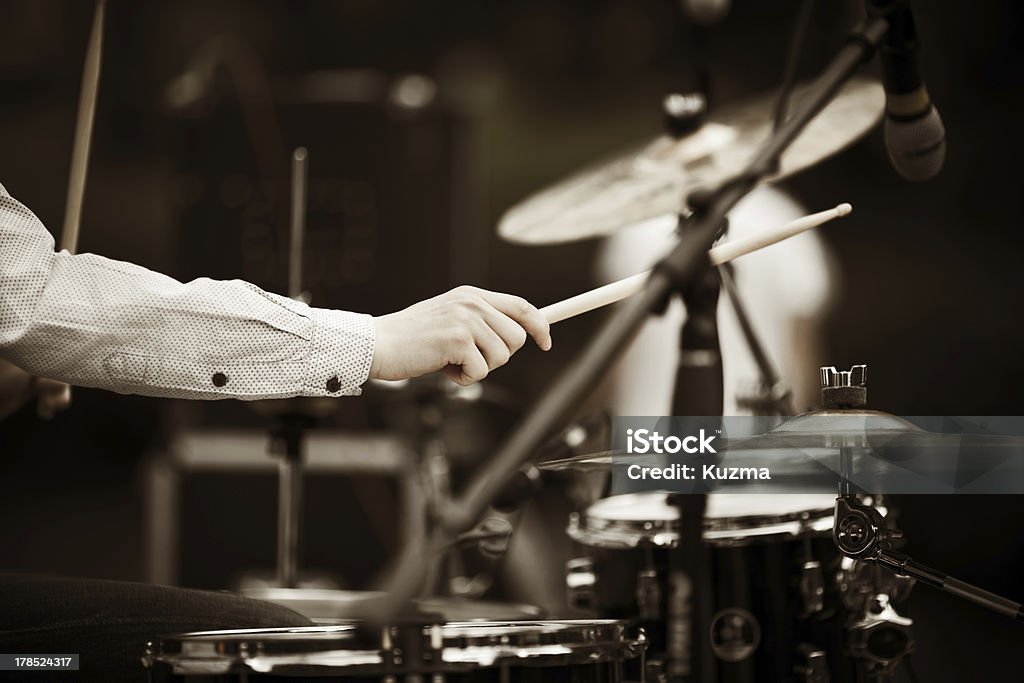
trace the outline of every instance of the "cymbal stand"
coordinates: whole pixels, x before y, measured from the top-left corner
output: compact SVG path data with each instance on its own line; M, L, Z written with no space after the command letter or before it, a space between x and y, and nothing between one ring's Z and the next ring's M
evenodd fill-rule
M315 418L297 413L279 415L272 431L271 454L279 457L278 476L279 481L278 496L277 579L278 586L285 588L295 588L298 584L298 556L301 512L303 496L304 437L307 430L315 425Z
M304 455L304 439L306 431L316 425L316 418L302 410L301 401L291 401L282 413L275 418L275 424L271 431L271 454L279 457L278 482L277 582L280 587L295 588L298 584L298 562L300 523L303 495ZM292 158L290 246L289 251L289 296L298 300L303 300L302 282L302 257L305 226L307 165L307 150L300 147L294 151Z
M886 519L874 508L863 504L853 495L840 495L836 500L833 540L841 552L848 557L875 563L901 576L910 576L918 581L1019 621L1024 621L1024 605L985 590L915 561L907 555L893 549L893 541L902 538L902 532L887 525Z
M695 490L688 493L669 495L669 502L677 511L679 522L679 540L670 554L670 588L667 592L661 627L665 629L665 652L664 673L670 683L711 679L714 662L700 635L700 626L711 622L711 605L706 596L711 595L709 550L703 543L703 523L707 501L707 490ZM678 290L686 307L686 319L680 331L680 350L671 415L680 416L722 415L724 400L723 370L717 316L721 285L718 269L709 267ZM681 215L679 228L682 233L689 226Z
M920 563L894 548L895 542L903 537L902 532L889 524L877 508L865 504L858 499L851 484L853 448L841 447L840 452L841 480L834 513L833 539L840 552L852 559L874 563L900 576L908 577L1019 621L1024 621L1024 605L985 590ZM847 371L837 372L835 368L822 368L822 404L827 409L859 408L867 404L866 366L858 365Z

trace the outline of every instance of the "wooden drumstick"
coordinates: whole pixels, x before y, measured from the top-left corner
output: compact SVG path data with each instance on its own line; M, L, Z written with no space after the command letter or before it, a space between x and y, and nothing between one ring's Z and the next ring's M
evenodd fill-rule
M840 217L848 215L852 210L852 206L846 202L832 209L802 217L783 226L742 239L731 241L712 248L708 253L710 262L716 266L771 245ZM641 291L651 271L641 273L592 290L540 309L549 323L555 323L625 299Z
M75 254L77 248L88 162L99 83L102 49L105 0L97 0L90 39L84 64L81 90L72 155L64 225L61 236L61 248Z

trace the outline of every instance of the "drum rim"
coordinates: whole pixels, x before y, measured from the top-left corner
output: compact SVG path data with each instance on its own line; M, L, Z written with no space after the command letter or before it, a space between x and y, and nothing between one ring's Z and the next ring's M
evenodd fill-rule
M703 537L705 543L715 546L730 546L792 538L826 536L832 532L834 507L822 508L809 508L786 513L740 515L729 517L705 518ZM664 490L616 495L596 501L586 510L571 513L566 531L570 538L586 546L604 548L627 549L642 547L673 548L678 544L678 519L616 519L586 514L594 507L605 501L617 498L652 496L664 496Z
M450 622L441 625L443 642L441 661L410 663L396 666L386 650L373 648L344 648L355 636L356 624L269 629L241 629L183 633L160 638L148 644L143 663L148 668L168 667L176 675L201 674L231 674L243 671L292 675L337 670L349 675L397 673L460 671L510 665L533 667L558 666L628 660L638 656L647 648L644 631L621 620L599 619L592 620L478 621ZM426 643L430 637L431 627L424 627L422 635Z

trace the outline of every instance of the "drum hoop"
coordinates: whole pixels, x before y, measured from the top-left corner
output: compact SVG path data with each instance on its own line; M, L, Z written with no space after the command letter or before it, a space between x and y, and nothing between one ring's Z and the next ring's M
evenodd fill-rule
M143 661L147 668L169 667L175 675L203 674L220 675L247 672L268 674L299 675L338 670L348 675L461 671L507 665L537 667L622 661L640 656L648 645L643 630L630 627L625 622L613 620L567 620L519 622L453 622L442 625L445 632L441 660L397 664L386 651L370 649L346 649L339 647L354 630L354 626L200 632L170 636L150 645Z
M807 536L823 536L831 533L831 522L826 529L819 525L832 520L833 508L818 508L789 513L766 515L750 515L705 519L704 526L704 541L710 545L734 545L757 541L767 541L780 538L797 538ZM621 520L593 518L582 512L571 513L567 533L575 541L591 547L622 548L654 547L659 548L673 548L678 542L678 520ZM748 533L774 527L783 527L766 533Z

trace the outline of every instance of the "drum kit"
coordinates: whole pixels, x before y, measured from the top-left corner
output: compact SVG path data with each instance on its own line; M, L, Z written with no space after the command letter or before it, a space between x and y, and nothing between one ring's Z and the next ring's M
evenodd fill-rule
M356 593L300 587L296 579L297 511L301 488L301 436L312 408L294 401L275 411L282 443L278 585L248 594L285 605L313 619L314 627L190 633L154 638L142 658L152 681L523 681L810 681L890 681L913 650L912 620L897 610L917 580L1021 620L1024 607L922 566L898 551L899 533L891 526L886 500L842 486L836 495L683 494L661 491L607 496L570 515L565 533L583 552L568 563L564 578L571 608L591 612L590 620L547 620L539 608L430 594L429 567L459 542L513 533L480 527L481 513L508 491L509 481L551 449L544 447L639 325L676 293L683 297L692 321L713 320L719 284L714 267L728 260L706 256L724 231L727 211L758 183L792 175L849 146L879 122L885 105L884 89L873 79L852 76L857 65L873 54L889 27L883 15L869 17L816 82L709 113L701 96L670 96L665 104L669 133L541 191L508 211L497 228L503 239L540 246L606 236L627 226L673 213L679 221L679 245L648 274L544 309L552 323L619 300L627 300L577 360L527 414L505 445L456 499L446 487L435 487L418 502L423 529L403 547L396 570L382 592ZM742 439L744 449L754 452L811 446L834 450L841 461L856 446L893 441L928 449L942 437L914 429L896 417L866 410L866 367L822 370L823 420L792 419L766 434ZM679 386L722 377L715 325L696 331L689 321L683 330L683 349L707 351L704 366L679 370ZM621 455L609 451L548 458L536 464L541 473L608 473ZM764 414L787 415L785 393L748 320L743 330L764 374ZM388 390L427 407L460 391L415 382ZM436 428L417 442L425 481L437 481ZM735 252L736 257L794 233L789 226ZM778 100L793 96L791 116L772 122ZM850 212L844 204L801 230ZM580 442L570 428L559 439L573 452ZM296 177L301 184L305 153L296 156ZM708 391L708 411L715 411L716 391ZM293 213L298 236L301 245L301 211ZM521 485L520 504L535 490ZM995 437L970 436L982 447Z

